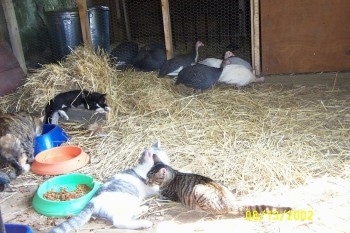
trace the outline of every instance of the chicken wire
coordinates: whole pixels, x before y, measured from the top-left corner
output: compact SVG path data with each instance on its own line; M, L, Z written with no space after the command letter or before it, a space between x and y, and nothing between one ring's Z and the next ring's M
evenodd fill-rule
M232 0L228 1L216 0L198 0L194 1L182 0L169 0L169 7L171 23L173 47L175 54L183 53L190 51L195 41L200 39L205 45L205 47L201 47L199 55L201 59L212 57L221 58L224 52L229 49L235 51L236 55L240 56L246 60L251 61L251 43L250 0ZM121 14L119 24L124 30L124 39L134 41L141 45L151 43L164 43L164 31L161 4L161 0L119 0L119 7ZM117 21L112 21L113 25ZM116 44L120 41L114 41Z
M224 52L229 49L235 51L235 54L250 62L251 61L250 0L232 0L228 1L210 0L199 0L195 1L183 0L169 0L169 4L174 54L189 52L196 40L200 40L206 45L200 48L199 55L200 60L209 57L221 58ZM100 28L109 28L108 34L110 46L109 51L123 41L136 41L140 47L146 44L157 43L164 44L164 31L161 4L161 0L87 0L88 7L105 6L109 8L109 21L97 19ZM50 26L45 11L60 11L77 7L75 0L28 0L24 1L18 0L13 0L26 63L29 68L34 68L41 64L52 62L56 60L53 56L53 49L57 49L57 45L53 45L52 38L50 38ZM55 35L56 37L63 36L71 37L80 33L80 25L61 25L67 35ZM2 28L6 27L6 23L2 22ZM2 37L8 40L8 34ZM3 32L8 32L4 28Z

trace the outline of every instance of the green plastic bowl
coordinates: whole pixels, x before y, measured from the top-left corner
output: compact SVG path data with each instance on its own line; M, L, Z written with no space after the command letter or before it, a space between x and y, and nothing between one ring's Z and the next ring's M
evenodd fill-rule
M91 199L95 193L101 185L99 182L94 181L92 177L88 175L76 173L57 176L46 181L40 185L32 201L32 205L35 210L39 213L46 216L55 217L61 217L74 215L80 212L86 205ZM92 189L86 194L78 198L67 201L52 201L47 199L43 197L44 193L52 190L57 192L63 187L70 191L75 190L78 184L85 184Z

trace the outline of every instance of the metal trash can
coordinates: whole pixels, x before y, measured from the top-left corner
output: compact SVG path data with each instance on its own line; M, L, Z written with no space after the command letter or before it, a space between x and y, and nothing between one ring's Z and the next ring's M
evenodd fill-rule
M83 44L83 39L81 29L79 14L76 9L71 9L69 10L49 11L45 12L46 17L48 26L48 30L51 43L52 56L54 60L60 60L70 53L75 47Z
M90 28L90 32L92 44L95 49L99 48L103 49L107 52L109 52L110 46L110 35L109 30L110 26L109 21L109 8L106 6L98 6L96 7L90 7L88 10L89 22Z

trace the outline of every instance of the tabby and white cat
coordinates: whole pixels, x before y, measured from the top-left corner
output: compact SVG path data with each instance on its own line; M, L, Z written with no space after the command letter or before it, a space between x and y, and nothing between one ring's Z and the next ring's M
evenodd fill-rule
M277 207L262 205L249 206L239 205L234 196L226 187L214 181L210 178L201 175L190 173L183 173L174 169L167 165L162 163L156 163L147 174L147 179L146 183L151 186L159 186L161 196L176 202L179 202L189 209L200 210L213 215L222 215L231 214L239 216L245 216L247 211L256 211L260 213L263 211L271 211L271 213L281 212L291 210L291 207Z
M61 233L70 231L78 228L88 222L92 216L110 221L116 228L133 229L140 229L149 228L153 225L152 221L137 219L138 210L143 200L148 197L155 194L159 191L159 187L151 187L146 185L146 175L155 162L169 163L169 159L165 151L160 149L160 143L157 142L143 152L136 167L121 172L116 174L103 184L92 199L82 211L68 220L60 224L51 230L50 233Z
M0 166L5 167L9 165L13 167L15 172L8 175L13 179L20 175L24 172L28 172L30 169L30 163L34 161L34 143L35 137L40 135L42 132L43 119L35 116L27 112L23 112L11 113L7 113L0 115Z
M102 94L97 92L92 92L85 90L74 90L60 93L53 98L49 102L45 107L45 118L44 123L58 124L59 116L63 116L66 120L70 120L66 112L69 108L73 107L77 107L83 105L86 109L93 110L97 112L101 113L111 110L106 103L106 97L105 99L106 94Z

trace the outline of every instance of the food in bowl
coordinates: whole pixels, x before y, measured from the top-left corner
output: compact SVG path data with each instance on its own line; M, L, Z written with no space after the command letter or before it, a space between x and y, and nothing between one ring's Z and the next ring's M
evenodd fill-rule
M43 196L45 198L52 201L68 201L74 199L76 199L88 193L91 189L90 187L85 184L78 184L77 186L76 184L76 189L69 191L67 187L61 187L60 186L59 191L55 191L52 189L44 193Z

